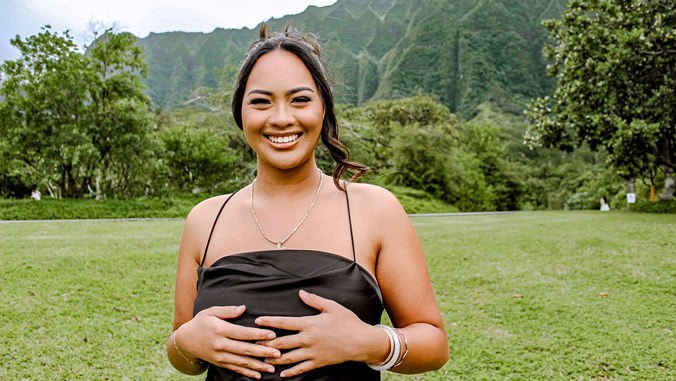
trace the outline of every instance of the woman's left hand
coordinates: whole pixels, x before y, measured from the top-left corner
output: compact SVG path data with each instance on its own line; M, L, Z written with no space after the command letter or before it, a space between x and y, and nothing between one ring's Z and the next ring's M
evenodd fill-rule
M275 365L298 364L280 373L282 377L291 377L317 368L349 361L360 361L374 363L381 361L386 357L389 350L389 340L386 331L361 321L353 312L334 301L301 290L299 294L302 301L309 306L319 310L321 314L304 317L286 317L264 316L256 319L256 325L299 332L297 333L258 343L281 350L292 349L278 358L267 358L266 362Z

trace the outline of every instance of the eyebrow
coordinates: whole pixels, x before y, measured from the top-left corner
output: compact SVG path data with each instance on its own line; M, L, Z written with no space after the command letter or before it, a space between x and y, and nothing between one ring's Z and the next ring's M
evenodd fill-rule
M286 92L286 96L291 95L297 93L301 91L309 91L314 93L314 90L311 88L306 86L302 86L300 87L294 88ZM252 89L247 95L247 96L253 94L261 94L269 96L273 96L272 92L266 90L258 89Z

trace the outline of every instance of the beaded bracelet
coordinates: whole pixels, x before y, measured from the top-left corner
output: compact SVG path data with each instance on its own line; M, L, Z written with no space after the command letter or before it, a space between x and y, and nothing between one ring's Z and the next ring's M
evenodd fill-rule
M203 365L204 361L200 359L197 360L199 361L193 361L191 360L182 353L179 349L176 342L176 337L178 329L177 330L173 332L173 343L174 347L178 354L191 364L194 365Z
M376 327L380 327L386 331L389 337L390 341L390 352L385 362L381 365L367 364L371 369L378 371L382 371L387 370L392 368L399 359L401 352L401 345L400 340L394 329L388 326L380 324L377 324Z

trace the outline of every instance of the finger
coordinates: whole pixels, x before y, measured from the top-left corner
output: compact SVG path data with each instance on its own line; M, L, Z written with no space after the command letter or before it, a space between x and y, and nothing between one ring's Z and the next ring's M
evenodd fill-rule
M261 378L261 374L259 372L246 368L230 364L225 364L221 366L221 367L225 368L251 378L255 379L259 379Z
M200 312L200 314L204 314L208 315L215 316L221 319L230 319L235 318L241 315L245 311L246 307L243 305L239 306L219 306L211 307Z
M225 339L214 344L213 349L219 352L225 352L248 357L278 358L282 355L278 348L255 344L236 340Z
M300 334L293 334L289 335L280 337L273 340L269 340L256 342L256 344L262 345L268 347L275 348L280 350L298 348L303 346L307 346L308 343L304 343L301 339Z
M288 377L292 377L302 373L304 373L317 368L318 366L311 360L305 361L289 369L285 370L280 373L280 376L285 378Z
M276 338L276 333L270 330L250 327L245 327L227 323L220 328L217 333L222 336L232 339L238 340L249 341L263 340L264 341L274 339Z
M269 358L265 359L265 362L274 365L279 365L294 364L309 360L311 359L310 351L306 348L299 348L283 354L280 358Z
M227 367L232 366L244 369L255 371L271 373L275 371L273 365L250 357L237 355L232 353L223 352L216 355L215 358L214 365L221 367Z
M309 306L320 311L320 312L324 312L330 309L335 306L336 302L319 296L315 294L309 293L303 290L299 290L299 295L302 301Z
M255 323L260 326L270 327L293 331L300 331L308 326L307 317L290 317L268 316L260 316L262 317L256 318Z

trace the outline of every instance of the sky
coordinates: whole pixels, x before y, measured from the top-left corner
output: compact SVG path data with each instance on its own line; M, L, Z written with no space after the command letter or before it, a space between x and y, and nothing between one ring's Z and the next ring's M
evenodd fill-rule
M0 0L0 61L19 58L19 52L8 42L18 34L23 38L39 33L43 25L50 24L55 31L69 30L79 47L93 41L90 24L101 30L114 25L118 31L128 31L139 37L145 37L151 32L185 31L190 32L212 32L216 27L240 29L244 27L253 28L261 22L270 19L303 12L309 5L326 6L334 4L337 0L187 0Z

